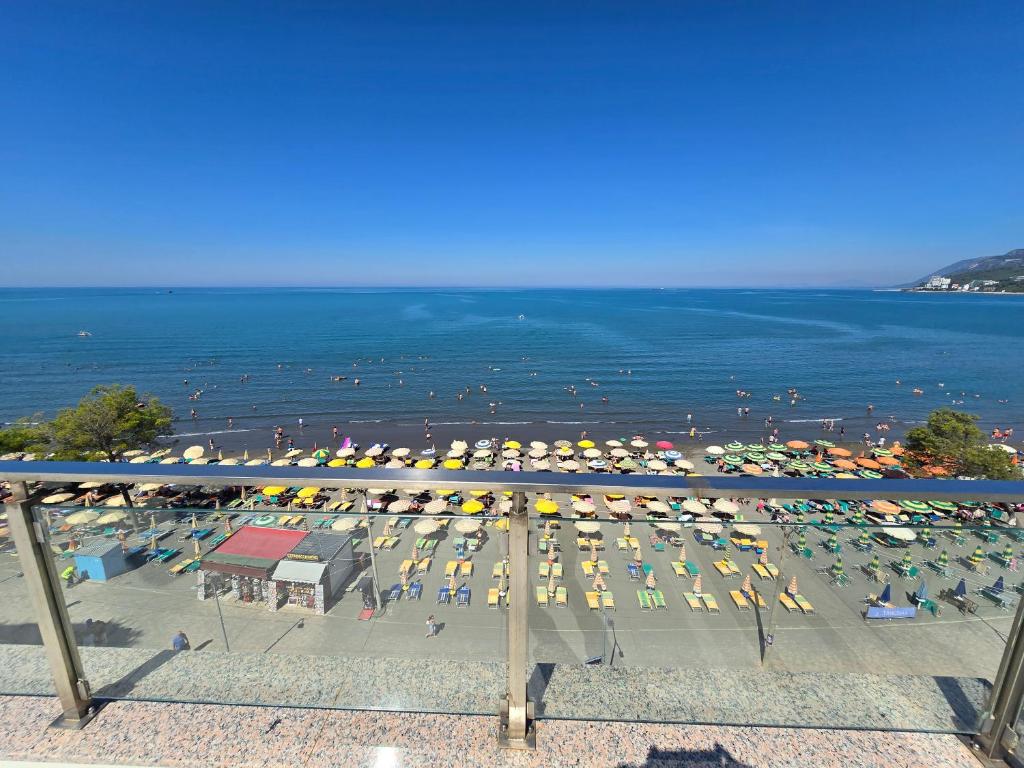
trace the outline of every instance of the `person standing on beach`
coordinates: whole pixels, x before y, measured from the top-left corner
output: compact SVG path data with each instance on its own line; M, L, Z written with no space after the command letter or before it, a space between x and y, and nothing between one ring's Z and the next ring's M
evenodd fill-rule
M427 628L427 632L426 637L431 638L436 636L438 628L433 614L428 616L426 622Z
M339 435L339 431L337 427L336 426L332 426L332 436L335 441L338 439Z

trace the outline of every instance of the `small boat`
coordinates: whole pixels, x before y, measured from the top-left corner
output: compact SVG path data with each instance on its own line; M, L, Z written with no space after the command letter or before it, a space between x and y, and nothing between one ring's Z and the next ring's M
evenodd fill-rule
M526 319L524 314L520 314L517 316L517 320L521 321Z
M92 336L91 332L90 332L86 330L80 330L77 334L78 337L90 337Z

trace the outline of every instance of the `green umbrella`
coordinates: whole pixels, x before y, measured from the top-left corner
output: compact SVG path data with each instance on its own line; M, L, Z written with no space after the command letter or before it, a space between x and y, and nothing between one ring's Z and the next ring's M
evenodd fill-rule
M920 537L927 540L931 536L931 531L930 527L925 527L920 530Z
M824 462L814 462L811 466L816 470L820 472L832 472L836 470L830 465Z
M798 547L802 549L806 547L806 537L802 532L798 537L797 543Z
M760 444L754 444L752 443L745 446L745 450L748 451L763 452L766 448Z
M826 448L831 448L836 447L834 443L830 441L822 439L814 440L814 444Z
M738 465L743 463L742 457L735 455L726 455L723 457L723 461L728 464Z
M947 501L929 501L928 504L934 509L945 512L956 512L958 508L955 503Z
M880 479L883 477L882 474L873 470L862 470L858 473L862 478L869 479Z
M764 461L766 457L765 454L758 452L751 452L747 454L747 458L753 462L760 463Z
M851 518L851 522L856 523L854 524L860 523L863 519L863 513L862 509L858 508L854 513Z
M922 501L912 500L900 500L899 505L904 509L913 512L925 512L929 511L929 505Z
M833 549L838 546L838 541L837 536L834 534L828 538L828 544L829 548Z
M957 529L962 529L963 525L963 523L962 519L958 518L957 517L954 521L954 528Z
M724 446L726 449L732 451L741 451L745 448L744 444L734 441Z
M949 559L948 550L943 549L940 554L937 561L940 566L944 566L948 565Z
M976 548L973 554L971 555L970 560L975 563L981 562L984 558L984 551L980 545L976 547Z
M872 559L868 566L869 570L874 571L879 570L880 566L879 555L875 554Z
M908 550L903 557L902 562L904 566L909 567L912 563L912 558L911 554Z
M777 451L773 451L766 454L766 458L773 461L786 461L786 455Z
M1002 556L1004 560L1008 560L1013 558L1014 554L1012 546L1010 543L1007 543L1003 551Z
M787 468L796 470L801 471L809 469L809 465L805 462L797 460L789 462Z
M832 512L827 512L824 516L824 520L825 524L832 524L834 520L834 516Z
M873 450L874 455L879 456L892 456L892 452L890 450L881 448L877 448Z
M863 545L867 545L870 540L869 533L866 531L862 531L859 537L859 543Z
M832 567L832 572L834 576L838 576L843 575L844 571L842 559L841 557L838 557Z

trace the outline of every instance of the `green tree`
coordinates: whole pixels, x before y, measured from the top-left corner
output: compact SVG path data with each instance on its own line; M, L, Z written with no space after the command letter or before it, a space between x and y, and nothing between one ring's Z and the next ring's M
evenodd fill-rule
M126 451L145 448L153 444L157 438L171 434L172 410L154 397L146 396L140 399L134 387L114 384L94 387L75 407L60 411L52 423L52 436L58 458L92 460L97 458L118 461Z
M977 416L946 408L940 408L930 413L926 425L913 428L906 433L907 448L928 461L952 465L957 474L996 479L1013 479L1019 477L1019 471L1011 462L1009 453L998 449L989 448L985 435L977 425Z
M0 454L28 452L47 452L49 443L48 425L43 422L40 414L31 418L23 417L7 427L0 429Z

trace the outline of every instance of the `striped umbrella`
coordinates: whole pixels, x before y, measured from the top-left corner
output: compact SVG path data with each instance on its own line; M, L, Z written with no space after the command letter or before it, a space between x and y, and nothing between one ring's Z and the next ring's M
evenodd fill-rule
M904 555L902 559L902 565L908 569L912 564L912 558L911 554L908 550Z
M835 549L838 545L838 541L837 536L834 534L829 537L828 542L828 547L831 549Z
M788 587L787 586L787 591L790 595L794 595L798 593L798 588L797 577L794 575L791 580Z
M844 574L843 562L841 557L838 557L832 567L832 574L837 577Z
M958 508L955 503L947 501L929 501L928 505L939 511L948 512L956 512Z
M870 538L867 530L861 532L859 539L859 543L865 546L870 543Z
M801 549L805 548L807 542L806 537L804 533L800 533L797 542L797 546Z
M1002 556L1004 560L1008 560L1013 558L1014 554L1012 546L1010 543L1007 543L1003 551Z
M678 560L681 564L686 562L686 549L685 545L681 545L680 547Z
M949 559L949 555L947 550L943 549L940 553L937 562L940 566L944 566L948 565Z
M647 589L654 590L656 587L656 580L653 571L648 574L646 581L646 585Z
M880 564L879 555L875 554L869 564L868 569L872 572L876 572L880 569Z
M906 510L913 512L928 512L930 509L928 504L922 501L914 500L899 500L899 506Z
M695 579L693 585L692 590L694 594L700 594L702 589L702 578L699 574Z
M749 574L745 577L741 587L741 591L748 594L752 591L751 578Z
M763 551L759 557L759 563L762 565L768 565L768 557L767 552Z
M971 556L970 561L974 563L980 563L984 558L984 552L981 546L979 544Z

